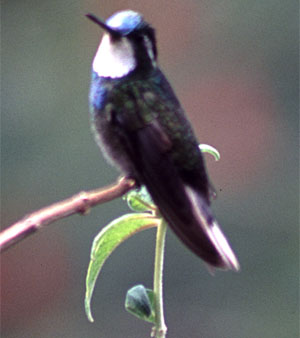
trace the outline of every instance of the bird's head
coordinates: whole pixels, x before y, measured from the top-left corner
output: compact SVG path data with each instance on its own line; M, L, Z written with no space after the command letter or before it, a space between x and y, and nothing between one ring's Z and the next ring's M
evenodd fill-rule
M139 13L129 10L114 13L106 22L91 14L87 14L87 17L100 26L105 32L103 36L93 62L93 69L100 77L121 78L134 71L146 72L157 66L156 65L157 53L155 35L154 29L147 23Z

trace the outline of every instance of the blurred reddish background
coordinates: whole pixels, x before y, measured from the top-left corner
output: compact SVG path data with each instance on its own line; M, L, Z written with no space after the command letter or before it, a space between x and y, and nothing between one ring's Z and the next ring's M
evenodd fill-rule
M219 272L215 277L209 275L201 261L182 246L172 233L168 232L165 273L165 307L170 337L251 337L278 338L295 337L298 333L298 260L299 256L298 239L299 211L298 20L296 3L266 0L262 2L242 1L228 2L187 0L143 1L44 1L6 1L2 7L2 87L1 168L2 199L1 224L5 227L32 211L85 189L91 189L111 183L119 175L107 165L97 149L90 132L88 110L88 94L90 78L90 65L102 32L84 18L84 13L91 12L105 18L117 10L130 8L141 12L157 31L160 64L173 86L195 128L200 142L212 145L221 152L221 160L217 163L206 155L210 176L218 193L213 209L239 257L242 269L239 274ZM1 255L1 333L3 337L149 337L151 327L130 316L122 307L127 289L140 282L151 288L155 231L149 230L124 243L107 262L97 284L93 304L95 323L90 325L85 317L83 304L86 272L92 240L102 226L128 210L123 201L119 200L97 208L85 217L75 216L56 223Z

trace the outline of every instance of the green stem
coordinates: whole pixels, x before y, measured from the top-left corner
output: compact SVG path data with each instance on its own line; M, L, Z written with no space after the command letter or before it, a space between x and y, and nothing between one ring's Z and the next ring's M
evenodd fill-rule
M155 325L153 335L157 338L162 338L166 337L167 328L165 324L163 306L163 274L164 252L165 241L167 226L167 224L163 219L157 228L156 240L155 259L154 274L153 289L155 297Z

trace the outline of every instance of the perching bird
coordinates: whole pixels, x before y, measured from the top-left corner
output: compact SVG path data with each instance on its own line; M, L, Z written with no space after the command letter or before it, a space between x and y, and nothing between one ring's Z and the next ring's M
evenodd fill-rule
M226 269L239 270L239 264L225 237L222 233L210 209L210 186L205 167L204 161L192 128L172 88L157 64L157 50L154 30L139 13L129 10L116 13L105 22L91 14L86 15L105 31L92 64L92 79L90 93L90 108L92 119L92 126L97 142L108 161L118 168L125 175L134 179L138 185L145 185L158 208L171 228L187 247L211 266Z

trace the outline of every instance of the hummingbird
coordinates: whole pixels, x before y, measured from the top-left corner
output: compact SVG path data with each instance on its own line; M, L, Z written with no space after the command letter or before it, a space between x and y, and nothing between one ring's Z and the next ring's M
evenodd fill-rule
M213 268L239 270L239 263L226 238L223 234L210 208L211 188L199 143L180 103L167 79L158 66L155 30L150 24L146 22L141 14L131 10L124 10L114 14L105 21L92 14L85 15L102 28L104 32L92 64L92 77L89 98L92 128L96 141L107 160L127 177L133 178L138 186L145 186L162 215L179 239L193 252Z

